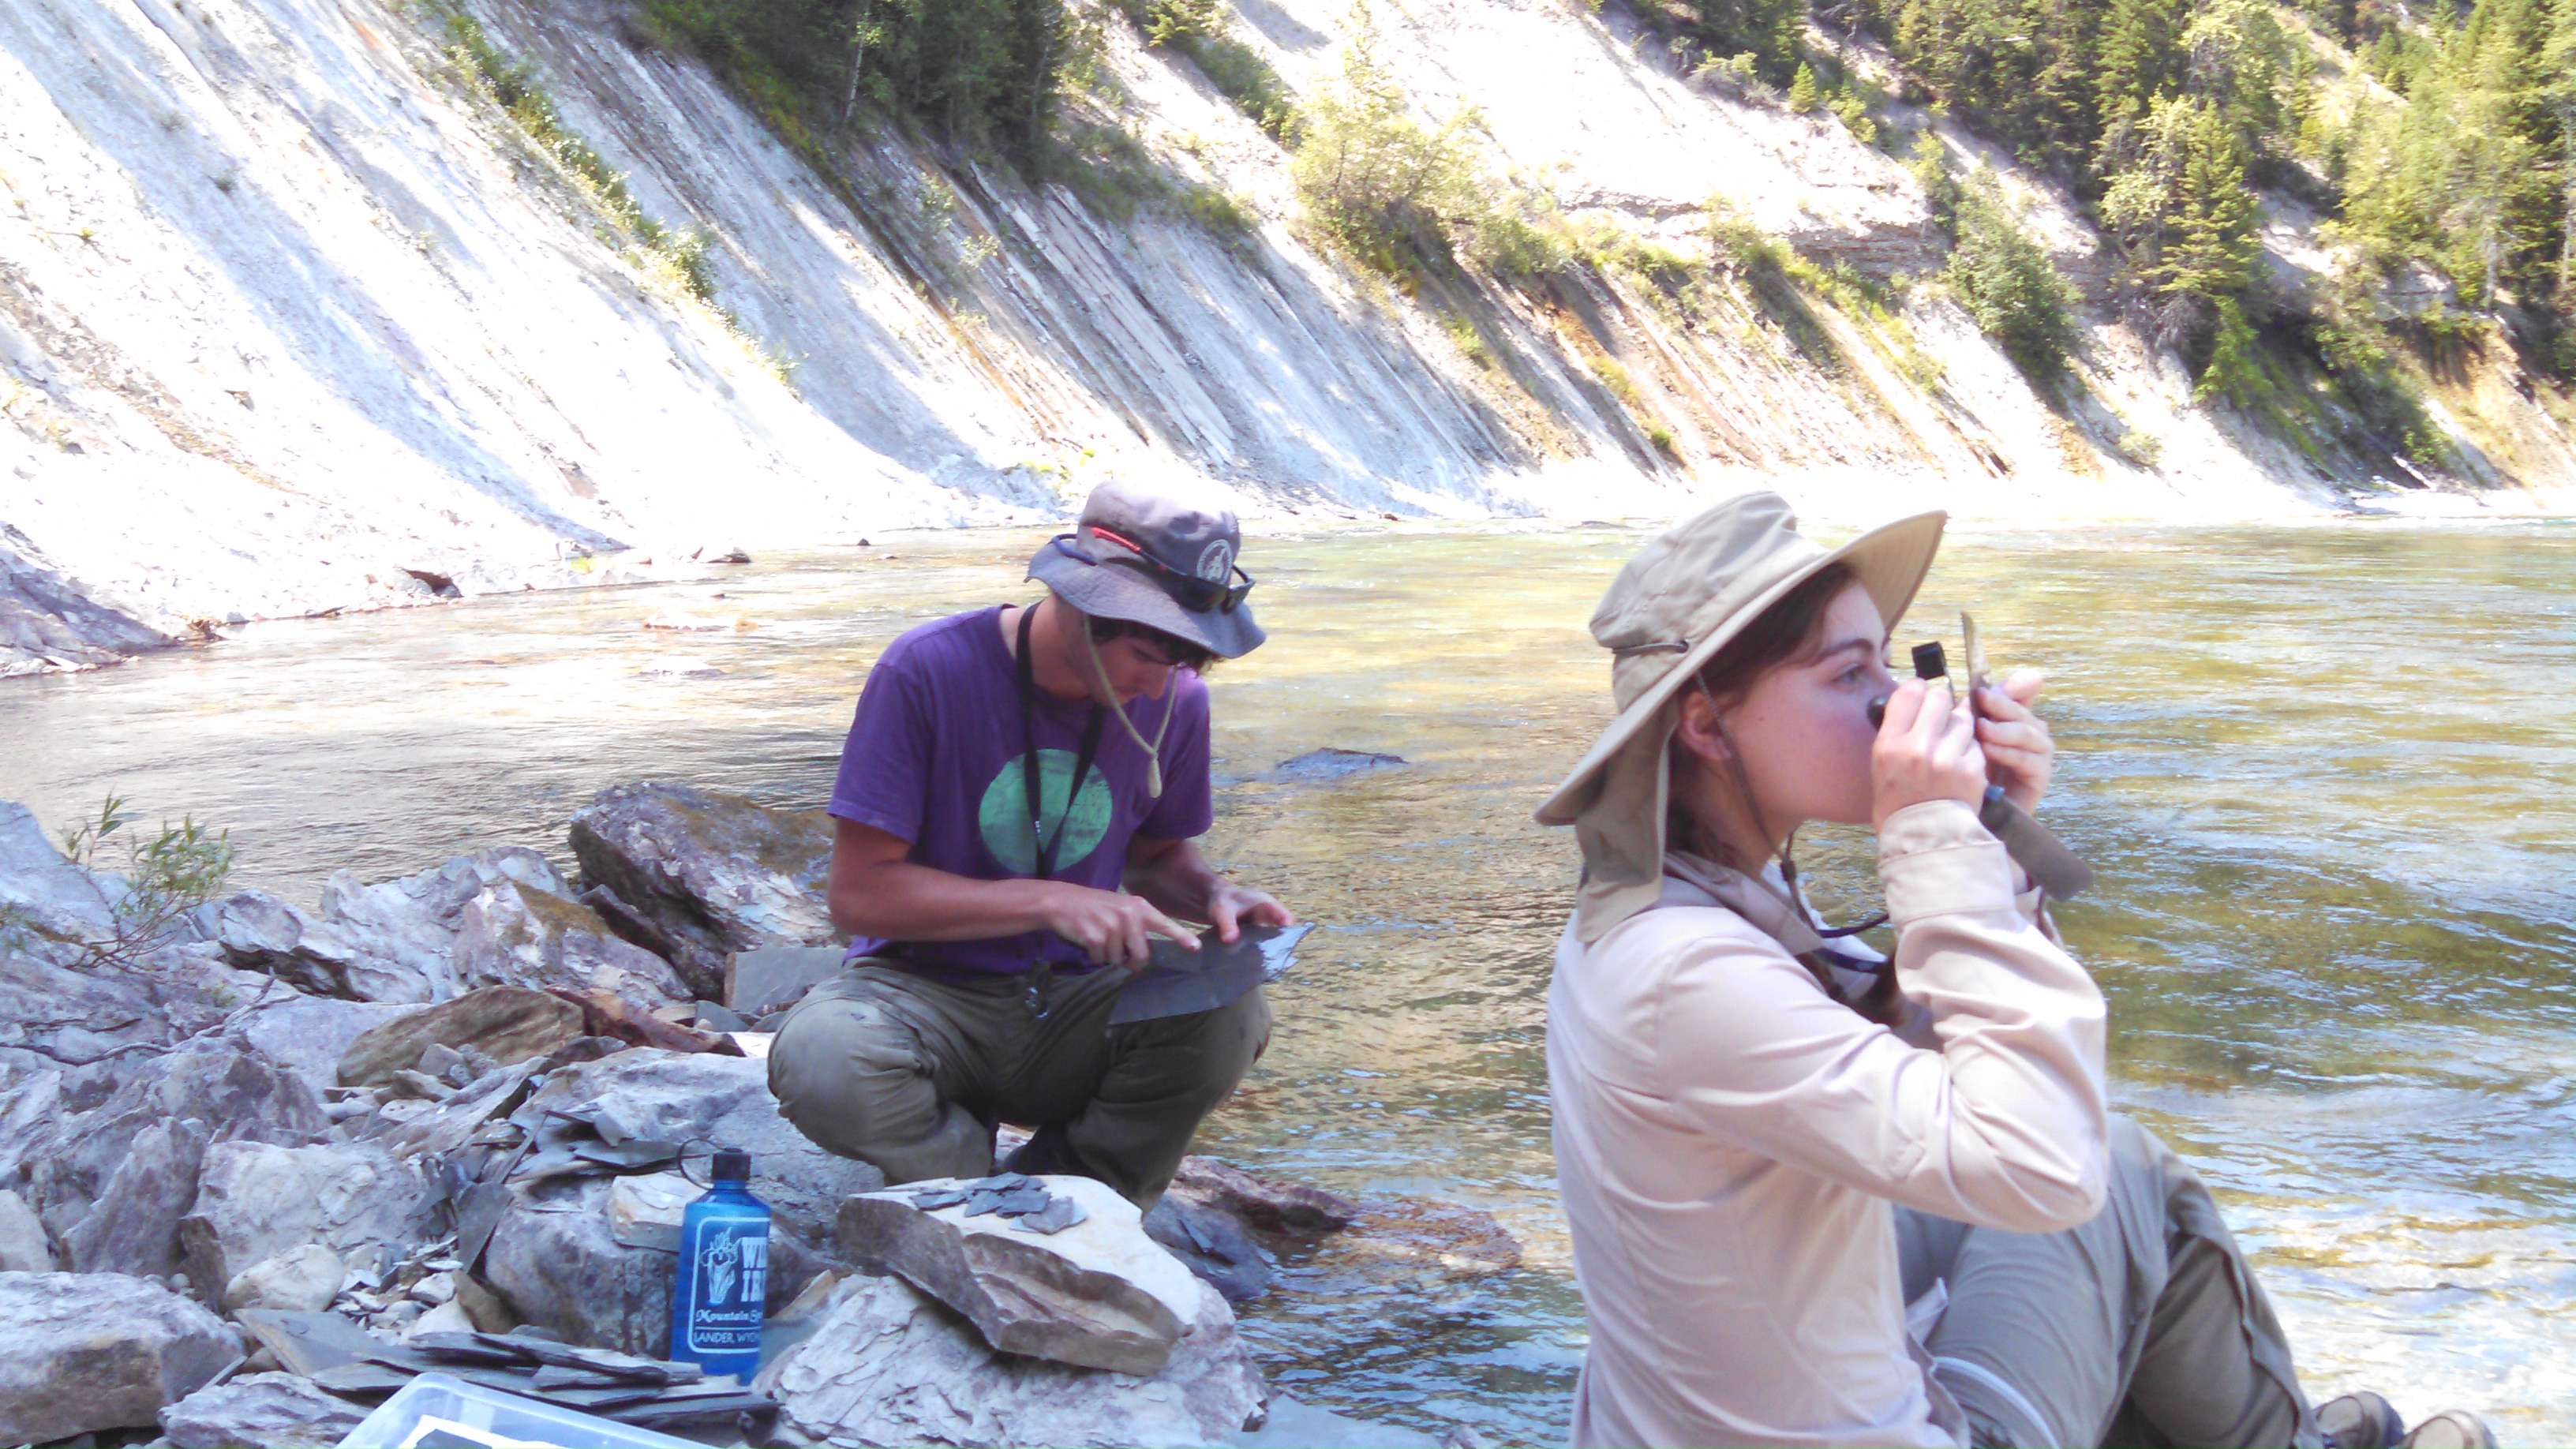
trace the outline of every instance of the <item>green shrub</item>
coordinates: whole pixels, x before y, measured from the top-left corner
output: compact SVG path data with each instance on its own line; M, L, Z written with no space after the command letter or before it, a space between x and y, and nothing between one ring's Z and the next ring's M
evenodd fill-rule
M214 832L189 818L174 826L165 821L156 835L128 834L135 821L122 798L110 793L96 818L78 822L63 833L63 851L71 862L86 869L119 871L126 887L111 905L111 935L107 941L87 943L80 966L136 966L182 917L215 896L229 877L236 855L227 832ZM119 849L119 860L105 858L111 849Z
M643 270L707 303L715 297L715 281L708 253L714 237L701 227L669 229L644 213L624 182L587 141L567 126L551 97L536 80L533 67L506 57L472 16L456 11L445 18L451 41L447 54L539 150L561 165L588 199L616 226L636 238L627 258Z
M1339 85L1325 89L1306 109L1304 134L1292 158L1291 175L1308 214L1320 228L1365 259L1384 258L1380 270L1395 270L1394 255L1405 245L1429 237L1445 244L1444 216L1467 208L1477 176L1463 133L1468 116L1463 111L1435 130L1415 121L1402 90L1377 55L1377 30L1364 2L1352 10L1352 32L1344 48Z
M2080 335L2074 319L2074 296L2037 241L2025 233L1993 179L1981 173L1960 196L1957 212L1957 243L1943 278L1980 327L2034 380L2049 380L2061 375Z

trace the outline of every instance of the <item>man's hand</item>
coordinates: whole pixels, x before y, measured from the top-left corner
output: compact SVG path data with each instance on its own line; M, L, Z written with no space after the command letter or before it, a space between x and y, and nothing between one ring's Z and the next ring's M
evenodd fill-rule
M1939 799L1955 799L1974 808L1983 800L1986 768L1977 740L1974 713L1967 700L1953 701L1948 685L1915 680L1902 683L1889 698L1872 754L1874 827L1882 829L1890 816L1909 806Z
M1287 926L1296 923L1295 916L1267 893L1218 878L1210 894L1208 910L1211 925L1215 927L1222 942L1231 943L1239 938L1241 925Z
M1200 948L1196 932L1168 917L1140 895L1100 890L1064 882L1043 882L1045 928L1082 947L1091 960L1136 972L1149 962L1152 936L1163 936L1192 951Z
M2003 788L2007 797L2025 812L2035 811L2052 778L2054 745L2048 726L2031 709L2046 678L2040 669L2016 669L1999 685L1976 691L1975 702L1979 719L1975 731L1984 751L1988 781Z

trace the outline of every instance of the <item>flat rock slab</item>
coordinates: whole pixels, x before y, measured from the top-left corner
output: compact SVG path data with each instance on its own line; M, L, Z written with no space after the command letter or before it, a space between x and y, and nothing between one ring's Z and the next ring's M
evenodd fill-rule
M260 1446L264 1449L327 1449L338 1444L362 1422L367 1411L320 1389L308 1379L290 1373L276 1372L238 1377L218 1386L200 1389L161 1411L160 1423L165 1441L174 1449L226 1449L230 1446Z
M204 1307L143 1279L118 1274L0 1273L0 1444L43 1443L97 1430L154 1426L162 1409L196 1391L241 1354L240 1340L232 1328Z
M339 1058L338 1079L342 1086L364 1086L390 1080L395 1072L413 1069L428 1046L472 1047L504 1066L549 1052L583 1034L583 1014L578 1006L538 989L499 984L477 990L374 1026L354 1038Z
M764 1367L753 1387L780 1400L783 1422L812 1440L842 1445L1133 1446L1150 1449L1223 1443L1261 1415L1267 1391L1235 1331L1233 1316L1219 1295L1181 1273L1190 1304L1180 1337L1156 1372L1142 1376L1077 1367L995 1351L964 1318L899 1278L861 1276L842 1283L822 1309L815 1331Z
M1084 1219L1048 1235L1025 1231L1000 1214L969 1215L975 1200L936 1209L915 1207L913 1195L962 1183L933 1181L851 1198L840 1210L839 1237L842 1253L861 1264L882 1265L961 1314L998 1350L1085 1367L1149 1376L1161 1370L1198 1310L1202 1287L1185 1266L1144 1233L1138 1209L1104 1184L1071 1175L1038 1178L1051 1196L1071 1199L1084 1210Z

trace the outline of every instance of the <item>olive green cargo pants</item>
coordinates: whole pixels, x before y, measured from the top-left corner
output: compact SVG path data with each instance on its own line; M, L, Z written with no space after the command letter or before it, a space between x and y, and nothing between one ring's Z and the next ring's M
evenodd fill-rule
M1162 1195L1203 1118L1228 1097L1267 1044L1271 1019L1260 988L1215 1011L1109 1026L1107 1021L1127 972L1106 968L1041 981L1042 1016L1029 1003L1033 973L949 983L870 957L817 987L781 1022L768 1057L769 1085L787 1119L821 1148L878 1166L890 1184L991 1172L996 1120L1036 1127L1074 1155L1081 1169L1145 1208Z

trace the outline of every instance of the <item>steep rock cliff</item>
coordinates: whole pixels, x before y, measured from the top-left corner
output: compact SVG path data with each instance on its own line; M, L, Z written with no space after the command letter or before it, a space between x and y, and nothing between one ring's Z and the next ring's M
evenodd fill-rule
M1196 475L1233 488L1249 510L1430 515L1663 513L1762 478L1831 513L1930 503L1993 517L2238 517L2346 507L2353 479L2192 400L2188 378L2112 317L2091 326L2080 387L2043 399L1935 288L1877 304L1702 265L1691 279L1593 261L1519 288L1458 272L1402 289L1321 249L1299 224L1283 151L1181 59L1101 16L1103 82L1145 162L1188 194L1231 197L1247 225L1212 225L1170 205L1111 209L878 121L790 144L696 60L648 40L623 0L407 0L0 0L0 416L0 520L12 588L0 668L62 668L236 620L639 576L742 544L831 544L876 529L1054 518L1104 469ZM1494 160L1595 232L1703 259L1713 195L1823 266L1883 279L1937 268L1943 245L1907 172L1839 127L1711 83L1618 15L1539 0L1415 0L1378 6L1388 60L1429 115L1471 105ZM2449 507L2530 507L2576 478L2565 427L2504 368L2469 359L2457 390L2488 468ZM447 27L466 12L551 95L563 125L625 179L614 197L503 109ZM1346 14L1342 0L1243 0L1239 32L1301 91L1328 83ZM2082 280L2100 245L2062 198L2020 186L2066 272ZM693 279L672 265L672 236L703 238Z

